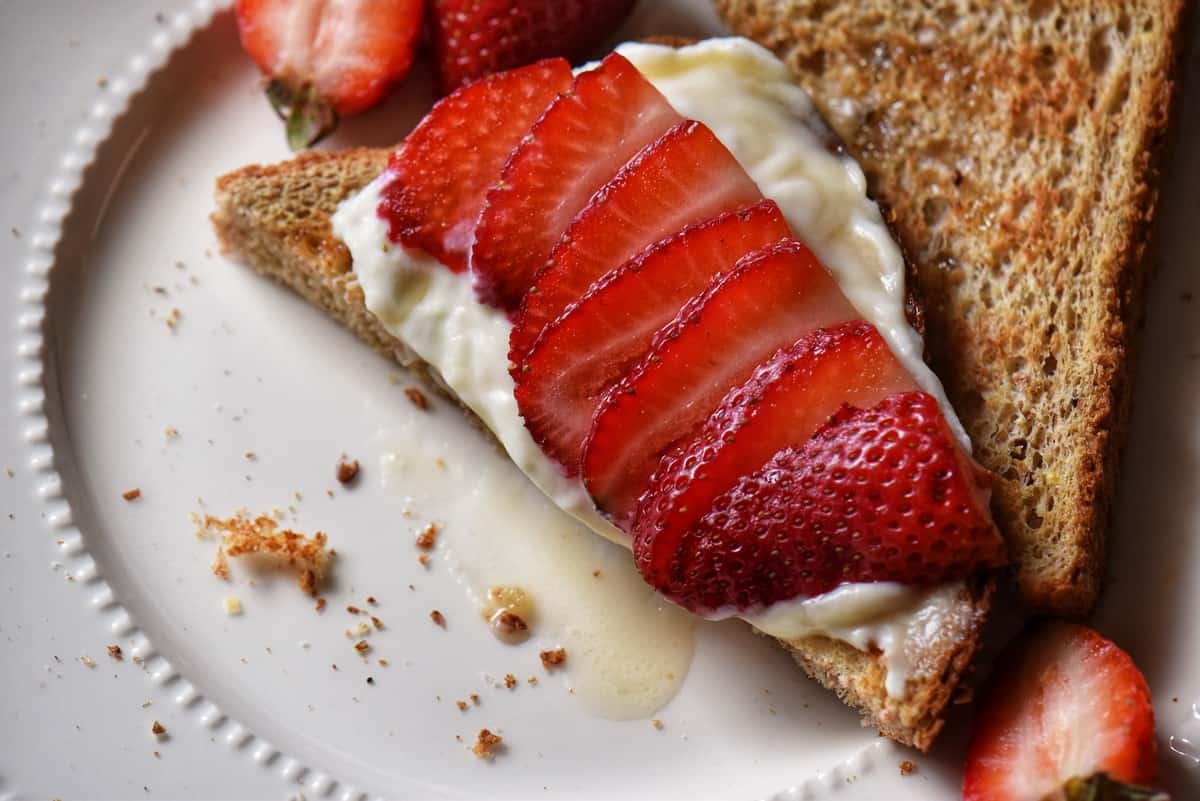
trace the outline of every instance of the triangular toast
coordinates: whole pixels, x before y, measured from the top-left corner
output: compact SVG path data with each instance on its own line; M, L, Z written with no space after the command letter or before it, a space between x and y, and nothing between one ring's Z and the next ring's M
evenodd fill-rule
M362 292L354 280L349 250L332 235L330 217L338 203L373 179L386 166L387 150L356 149L333 153L311 152L275 166L250 166L218 178L213 222L225 252L305 297L385 356L422 371L445 392L433 368L420 362L405 345L388 334L365 307ZM840 641L817 637L782 643L808 673L864 715L864 722L894 740L926 750L942 726L944 711L976 651L990 602L991 584L982 579L962 589L944 628L919 639L906 656L913 668L903 699L890 697L885 688L886 669L878 653L866 653Z
M1174 96L1186 0L1072 3L890 3L877 0L716 0L719 11L733 30L773 49L787 64L867 172L872 196L890 211L893 228L916 266L925 307L929 355L975 445L976 458L999 477L991 505L1008 542L1019 589L1033 607L1056 615L1083 616L1095 605L1104 569L1104 539L1132 385L1131 350L1142 307L1146 241L1157 196L1157 168Z

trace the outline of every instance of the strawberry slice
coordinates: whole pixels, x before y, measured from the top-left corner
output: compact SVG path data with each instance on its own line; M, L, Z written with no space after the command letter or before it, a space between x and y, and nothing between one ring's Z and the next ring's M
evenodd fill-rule
M829 592L844 583L890 581L908 584L935 584L1006 563L1004 544L987 511L986 493L977 480L975 467L961 451L932 396L916 390L892 394L867 409L844 405L815 434L792 446L787 432L772 431L772 421L791 426L800 437L833 399L834 392L821 386L798 387L811 379L802 374L815 367L811 380L833 379L852 401L874 398L891 387L912 383L890 356L873 358L861 350L868 343L860 341L812 367L793 363L794 376L782 373L773 387L762 393L762 403L776 405L762 412L744 407L757 403L753 380L742 397L729 396L740 409L714 415L714 425L704 432L722 440L704 439L664 463L655 489L648 493L646 523L636 531L635 548L642 575L676 603L705 615L762 609L780 601ZM782 438L786 444L763 464L751 466L757 457ZM714 484L732 478L731 489L710 501ZM777 407L792 401L819 405L810 411ZM690 501L704 504L698 515L683 506ZM859 358L871 363L857 376ZM705 461L692 469L688 457ZM655 508L656 491L665 509ZM872 348L884 347L876 334Z
M762 194L732 155L703 124L687 120L675 126L631 160L580 211L552 253L548 264L541 270L524 300L510 339L510 362L518 364L546 325L555 320L569 304L580 298L596 280L661 240L694 223L759 202Z
M973 727L966 761L963 789L963 801L1043 801L1047 799L1166 799L1143 786L1155 782L1157 766L1153 708L1147 683L1127 653L1095 631L1079 625L1055 622L1044 625L1006 650L987 689Z
M787 240L744 257L733 270L716 279L705 293L686 304L672 322L656 333L649 352L600 402L583 451L581 466L585 484L599 508L628 530L631 515L662 454L676 441L693 436L729 389L745 382L760 363L810 330L858 317L829 274L802 242Z
M714 277L733 268L741 257L788 237L790 230L774 201L765 201L749 209L728 214L690 227L651 248L597 282L590 291L544 331L516 373L517 405L528 429L544 451L565 466L569 475L577 474L581 447L602 393L623 376L649 348L655 332L672 319L682 305L705 290Z
M549 59L532 65L492 76L467 86L438 102L389 159L389 180L382 190L378 213L388 222L390 240L427 251L456 272L464 270L474 230L488 187L495 183L506 158L558 93L569 87L573 78L569 65L564 59Z
M433 45L441 92L446 94L486 74L518 67L551 56L563 56L573 61L587 56L592 49L611 34L632 8L635 0L434 0L431 4Z
M488 192L471 255L471 265L482 301L515 312L536 275L571 222L588 201L631 158L682 119L627 59L613 52L597 68L578 75L570 89L553 102L505 164L498 183Z
M761 364L747 382L728 393L695 438L664 455L645 494L640 498L633 531L634 553L643 576L656 587L668 587L680 542L698 519L711 510L714 500L742 479L758 470L780 449L803 445L845 405L870 407L892 394L917 388L874 327L865 321L857 320L813 331Z
M278 114L285 120L289 144L294 149L306 148L333 130L339 115L354 115L380 102L392 85L408 73L422 22L423 0L348 0L334 4L320 0L236 0L236 14L242 47L268 77L267 95Z

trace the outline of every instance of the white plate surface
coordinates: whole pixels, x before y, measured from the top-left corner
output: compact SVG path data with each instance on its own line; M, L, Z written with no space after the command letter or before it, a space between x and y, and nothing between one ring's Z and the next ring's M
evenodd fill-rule
M16 231L3 242L10 268L0 274L0 309L15 333L1 365L9 372L3 454L15 477L0 477L3 604L0 608L0 797L332 795L350 797L644 797L955 798L964 720L956 714L933 756L917 758L859 728L853 715L800 674L781 651L736 623L698 627L693 665L680 693L656 715L665 725L600 719L571 690L570 676L543 674L536 657L553 632L515 649L492 640L440 553L428 571L417 565L412 533L429 520L485 537L488 526L520 527L545 518L545 503L450 406L420 413L402 396L409 379L301 301L220 257L208 221L213 177L244 164L286 158L279 127L259 94L256 73L237 47L232 17L203 4L179 4L156 23L151 9L89 51L99 67L54 55L49 65L87 81L108 80L70 98L79 106L55 111L57 158L28 166L17 149L4 152L15 178L44 189L36 207L7 208ZM1180 797L1200 793L1199 644L1191 614L1200 599L1199 500L1200 313L1195 257L1196 178L1200 178L1200 92L1192 91L1163 209L1132 431L1116 528L1113 580L1099 617L1101 627L1134 653L1155 690L1165 767ZM303 531L326 530L339 555L325 613L319 616L286 577L252 574L237 564L232 588L210 575L214 543L195 540L189 514L292 507L286 522ZM398 141L430 101L425 75L418 75L380 111L346 124L329 147ZM719 31L704 2L643 3L627 34ZM359 659L343 631L356 621L343 608L370 595L388 627L370 637L371 659ZM473 759L464 745L482 725L501 730L511 746L494 763ZM337 486L332 467L343 452L363 462L362 482L351 491ZM468 490L484 480L507 489L517 500L500 511ZM417 465L398 480L382 464L397 445ZM510 673L541 676L537 687L495 688L488 679ZM241 617L225 616L221 599L232 592L246 605ZM169 723L167 740L147 735L152 718ZM453 703L471 692L483 701L462 714ZM625 556L597 543L598 566ZM918 774L902 780L896 765L915 758ZM451 622L445 632L427 621L435 607ZM121 643L127 659L109 661L108 643ZM143 498L127 504L120 493L136 485ZM17 97L36 109L51 101Z

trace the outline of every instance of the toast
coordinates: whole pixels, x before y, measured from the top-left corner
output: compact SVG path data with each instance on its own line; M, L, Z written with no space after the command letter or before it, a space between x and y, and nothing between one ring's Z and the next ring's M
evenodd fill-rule
M383 355L423 372L438 388L453 398L432 367L420 361L410 349L386 332L364 305L362 291L355 281L349 251L332 233L330 217L340 202L374 178L386 166L387 150L358 149L333 153L309 152L283 164L246 167L217 179L216 209L211 218L225 253L299 293ZM864 722L897 741L926 751L942 726L944 709L959 688L978 645L991 600L992 582L981 578L962 587L946 627L920 643L921 653L907 654L914 667L902 698L891 698L885 688L886 668L879 653L868 653L836 640L818 636L782 643L809 674L863 714Z
M1096 602L1103 574L1105 533L1129 406L1133 340L1142 307L1145 245L1156 200L1159 156L1172 104L1185 0L1001 3L889 3L876 0L716 0L717 9L734 31L766 45L786 61L867 173L872 196L885 208L904 249L915 262L925 304L928 353L975 445L977 459L998 476L992 508L1008 542L1021 595L1037 610L1068 616L1085 616Z

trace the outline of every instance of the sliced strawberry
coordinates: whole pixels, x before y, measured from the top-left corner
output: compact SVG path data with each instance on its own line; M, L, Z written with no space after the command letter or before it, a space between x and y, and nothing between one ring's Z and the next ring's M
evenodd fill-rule
M789 228L774 201L765 201L749 209L728 214L690 227L651 248L597 282L586 295L546 329L515 374L518 407L527 427L546 453L561 462L571 476L577 473L580 451L600 397L649 349L654 333L673 318L684 303L703 292L714 277L731 269L743 256L789 237Z
M963 801L1043 801L1051 798L1080 799L1150 799L1150 790L1119 785L1150 785L1156 780L1157 764L1153 709L1147 683L1127 653L1093 630L1078 625L1056 622L1043 625L1033 634L1009 647L995 671L976 717L968 749L963 788ZM1097 787L1107 785L1108 794L1099 795ZM1097 794L1086 794L1090 786Z
M762 195L742 167L704 124L687 120L675 126L630 161L589 202L575 218L527 293L510 339L510 362L518 364L546 325L555 320L569 304L580 298L595 281L657 242L694 223L760 202Z
M423 0L350 0L334 3L317 0L237 0L236 12L242 46L270 79L267 89L269 99L287 125L288 139L294 150L309 146L333 129L339 115L352 115L375 105L410 68L422 22Z
M891 394L915 389L915 385L873 326L861 319L813 331L761 364L748 381L728 393L695 438L665 454L638 506L633 533L634 553L643 576L654 586L665 589L675 582L670 573L685 533L712 508L714 500L761 467L780 449L803 445L845 405L869 407Z
M475 227L488 187L495 182L508 155L558 93L566 89L573 80L568 62L561 59L553 59L489 77L464 88L438 102L389 159L389 182L383 187L378 212L388 222L390 240L425 250L456 271L464 270Z
M638 497L644 490L662 454L674 443L694 435L728 390L745 382L760 363L810 330L858 317L831 277L802 242L788 240L744 257L733 270L716 279L706 292L683 307L675 319L656 334L648 354L601 400L582 454L584 482L597 505L627 530Z
M481 298L488 303L515 312L538 271L575 216L627 161L682 119L661 95L626 58L613 52L597 68L577 75L572 87L553 102L505 164L498 183L489 192L477 229L470 262Z
M563 56L573 61L587 56L592 49L611 34L632 8L635 0L434 0L431 4L433 43L441 90L446 94L483 75L524 65L549 56Z
M725 439L719 444L705 440L664 463L656 492L676 505L648 509L647 523L636 531L635 548L642 575L676 603L705 614L762 609L780 601L826 593L844 583L888 581L910 584L933 584L964 577L1006 561L1004 544L987 511L986 496L969 459L961 452L933 397L917 390L892 394L869 408L842 407L811 437L784 446L763 464L750 466L765 447L757 441L788 439L771 429L772 419L802 434L832 399L821 386L805 390L762 394L763 403L814 402L822 407L808 412L776 408L760 413L743 407L756 402L754 395L740 397L741 413L722 414L709 433ZM811 377L814 381L828 378L848 389L850 398L871 400L894 386L912 383L891 360L853 353L860 344L845 349ZM710 501L709 468L719 480L733 478L730 489ZM863 376L855 376L857 359L872 361ZM779 379L797 386L810 380L804 375ZM704 505L698 516L682 505L688 501ZM693 470L687 458L704 461Z

